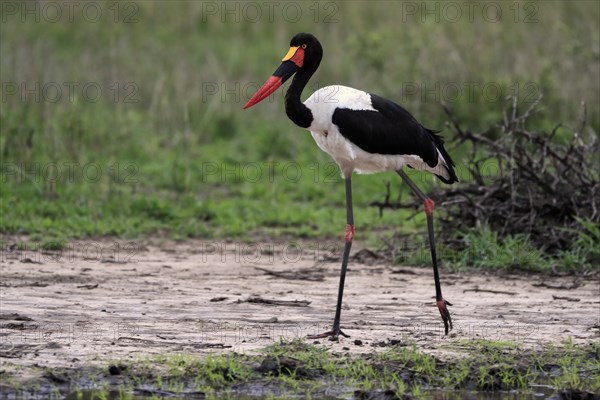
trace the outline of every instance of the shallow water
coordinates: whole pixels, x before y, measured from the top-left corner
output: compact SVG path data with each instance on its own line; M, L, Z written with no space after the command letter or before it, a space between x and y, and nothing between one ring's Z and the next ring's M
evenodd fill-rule
M513 391L498 391L494 392L476 391L423 391L423 398L427 399L444 400L526 400L553 399L561 399L560 395L552 388L548 386L538 385L529 389L529 393ZM305 393L292 394L288 392L284 393L275 393L266 389L263 394L255 393L261 390L255 387L252 391L253 395L242 391L229 392L218 394L211 398L219 399L258 400L280 396L287 398L305 398ZM142 391L136 390L130 400L146 400L150 398L166 398L170 400L184 400L203 399L204 395L199 392L174 395L170 392L165 392L158 390L146 389ZM63 400L95 400L99 399L116 400L121 399L123 392L113 391L84 390L68 394ZM349 389L348 393L339 394L334 396L330 395L311 394L311 398L317 400L356 399L355 392ZM383 392L369 392L370 398L377 399L388 399Z

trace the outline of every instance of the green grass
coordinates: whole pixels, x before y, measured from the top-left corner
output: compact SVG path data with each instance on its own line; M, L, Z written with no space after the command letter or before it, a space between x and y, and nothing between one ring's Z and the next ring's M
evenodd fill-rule
M454 270L461 270L472 269L538 272L542 273L564 271L582 272L589 271L597 271L600 267L599 253L600 249L600 231L596 226L588 221L580 220L581 230L577 232L577 240L572 244L570 249L555 255L548 254L533 245L526 234L510 236L500 239L498 234L485 225L457 234L462 244L457 248L442 244L438 245L438 254L444 266ZM408 251L398 251L395 260L396 264L423 265L430 265L431 261L427 238L423 235L420 240L416 241Z
M407 395L429 396L435 393L459 393L464 390L487 394L498 391L513 391L518 395L530 394L532 385L547 385L555 391L571 391L596 392L600 390L600 342L576 346L570 339L559 345L541 344L533 350L511 341L465 340L445 343L440 347L454 355L442 358L426 353L413 344L399 344L378 352L356 355L336 352L319 345L310 344L300 340L273 343L258 354L246 355L233 353L198 357L183 353L161 355L124 361L118 360L108 363L120 366L122 372L118 380L108 386L100 373L89 379L99 396L118 391L122 398L129 396L137 388L143 387L155 391L158 397L161 391L183 396L201 392L208 398L234 398L250 393L267 398L284 398L292 395L319 398L325 394L342 396L359 391L369 394L392 393L399 397ZM90 378L78 373L77 379ZM32 388L19 387L23 392Z
M264 17L256 23L208 13L204 2L182 2L176 8L165 2L123 3L115 23L115 9L103 8L105 17L92 24L77 14L73 21L24 20L19 13L4 16L0 26L1 130L2 183L0 191L0 234L26 236L34 242L59 245L73 238L112 236L134 238L161 235L173 238L241 238L294 236L307 238L340 237L345 221L343 185L333 162L317 148L308 132L294 126L284 115L282 90L270 101L243 112L242 104L278 65L292 35L300 31L311 31L322 39L326 57L305 94L332 82L369 90L399 101L428 127L443 129L447 120L438 103L445 102L470 129L484 129L501 119L506 96L519 87L523 107L539 92L544 92L543 110L529 122L543 129L557 123L576 124L582 100L587 104L589 127L600 132L600 115L598 111L600 34L598 26L599 6L594 2L534 2L536 23L525 23L524 2L517 17L506 5L502 22L491 23L478 16L471 22L466 16L457 22L426 20L408 15L401 3L383 2L374 8L371 3L355 1L322 4L317 17L309 3L299 3L303 15L297 22L276 13L272 22ZM411 233L424 229L422 216L407 222L410 212L385 213L382 219L369 204L383 197L385 180L400 181L392 174L355 177L354 187L357 239L375 243L390 232ZM481 268L536 262L527 255L523 259L482 260ZM499 87L503 96L491 96L480 89L468 94L464 84L476 82L477 87ZM459 165L459 175L466 174L460 165L463 149L449 142L450 151ZM103 90L97 101L82 89L91 83ZM416 176L425 191L433 185L431 177ZM448 89L463 88L460 98L448 99ZM582 256L572 253L565 262L579 266ZM526 246L524 236L506 245L511 248ZM53 102L50 89L60 87L61 99ZM324 23L330 12L336 22ZM71 96L69 82L77 83ZM123 21L133 11L133 21Z

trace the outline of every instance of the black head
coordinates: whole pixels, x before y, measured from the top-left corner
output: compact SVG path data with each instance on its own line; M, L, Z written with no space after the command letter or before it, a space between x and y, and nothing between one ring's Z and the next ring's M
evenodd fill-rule
M315 62L317 67L322 59L323 51L321 44L317 38L313 35L309 33L298 33L291 39L290 43L290 47L298 47L303 48L305 53L304 58L304 65L309 65L314 66Z

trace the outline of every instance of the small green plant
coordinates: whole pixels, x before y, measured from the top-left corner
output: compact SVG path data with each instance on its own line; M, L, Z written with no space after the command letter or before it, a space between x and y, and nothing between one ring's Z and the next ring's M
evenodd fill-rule
M425 394L421 386L415 383L411 386L411 390L410 392L412 397L419 399L426 397L426 392Z
M53 251L58 251L64 249L67 243L67 241L63 239L53 239L45 241L44 241L41 246L42 250Z
M484 365L478 366L477 383L477 387L485 390L488 389L492 389L494 384L494 379L490 372L489 366Z
M198 376L205 381L208 386L217 388L226 386L234 382L245 382L251 377L252 373L251 369L245 365L237 358L231 355L220 356L209 356L198 365L196 371Z
M133 390L126 388L119 388L119 400L132 400L134 399L133 394Z
M487 225L462 234L464 249L460 251L448 251L444 253L452 267L459 269L470 267L484 269L519 270L548 271L553 264L542 252L530 243L527 235L519 235L511 236L501 240L496 232L492 231Z
M600 227L592 221L577 218L578 223L581 225L581 229L576 232L576 239L569 250L562 252L559 256L561 266L565 269L570 270L579 270L585 267L600 268Z

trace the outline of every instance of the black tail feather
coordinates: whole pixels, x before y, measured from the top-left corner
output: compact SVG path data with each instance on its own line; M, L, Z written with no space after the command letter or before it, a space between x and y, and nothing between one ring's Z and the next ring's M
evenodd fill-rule
M454 162L444 147L444 140L439 134L440 131L436 131L429 129L425 128L429 134L436 147L439 151L445 161L446 165L445 167L448 172L450 178L448 179L442 176L435 174L443 183L450 184L460 181L459 180L454 170L455 164Z

